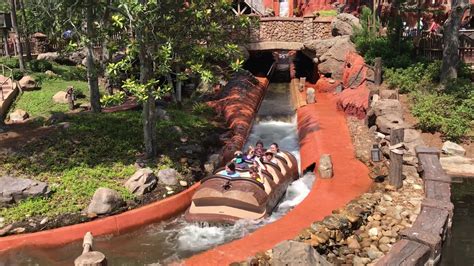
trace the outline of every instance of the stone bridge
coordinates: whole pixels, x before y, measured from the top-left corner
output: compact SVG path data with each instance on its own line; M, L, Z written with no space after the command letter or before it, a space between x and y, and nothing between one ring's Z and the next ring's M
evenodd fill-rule
M250 51L279 50L302 50L304 42L320 39L326 39L331 38L331 25L332 17L319 17L310 16L306 17L264 17L260 18L259 26L250 30L250 44L246 47Z

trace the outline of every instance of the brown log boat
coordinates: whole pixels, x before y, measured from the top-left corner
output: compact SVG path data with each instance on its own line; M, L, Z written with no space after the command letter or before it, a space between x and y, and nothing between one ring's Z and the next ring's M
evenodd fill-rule
M203 179L200 186L194 194L190 208L185 212L185 219L189 222L206 222L214 224L232 224L241 219L255 220L269 216L275 207L284 195L289 184L299 177L297 160L290 152L282 151L275 156L277 163L263 163L267 169L262 171L262 183L250 178L250 174L248 170L236 169L240 176L239 178L231 178L217 174L221 169L216 170L214 174Z

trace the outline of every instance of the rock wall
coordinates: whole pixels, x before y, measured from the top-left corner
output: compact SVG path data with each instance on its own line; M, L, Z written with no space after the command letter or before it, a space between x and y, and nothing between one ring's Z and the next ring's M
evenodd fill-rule
M262 42L303 42L315 39L326 39L331 37L331 21L329 20L311 17L299 18L269 17L260 18L258 27L250 29L249 35L251 43Z

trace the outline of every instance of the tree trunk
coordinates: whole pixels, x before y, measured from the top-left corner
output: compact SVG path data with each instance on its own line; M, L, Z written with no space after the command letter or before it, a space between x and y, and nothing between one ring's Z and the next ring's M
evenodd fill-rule
M97 71L96 66L94 62L93 51L94 23L94 19L93 8L94 0L88 0L87 5L87 35L88 39L87 44L87 74L88 82L90 93L90 100L92 112L96 113L101 112L100 99L98 79Z
M179 107L183 106L182 105L182 79L181 81L179 77L180 71L180 69L177 65L176 70L176 100Z
M156 106L155 100L152 94L154 88L149 88L147 92L148 96L147 100L143 104L143 122L144 134L145 150L145 154L147 158L154 158L157 154L157 144L156 125L157 121ZM140 83L145 84L152 78L153 66L152 60L150 56L147 52L146 34L144 29L141 28L137 30L136 36L139 47L140 75ZM145 5L147 2L147 0L140 0L141 5Z
M18 28L17 20L16 7L16 1L14 0L10 0L11 10L12 27L16 37L15 36L15 41L17 45L18 52L19 58L19 63L20 71L23 72L25 71L25 67L23 55L23 51L21 43L20 34Z
M469 6L469 1L465 0L453 0L452 3L451 13L446 21L443 26L443 57L441 69L440 78L441 82L444 83L450 79L457 79L457 71L460 63L459 50L459 32L461 25L463 15L465 11Z
M111 56L110 50L108 49L109 37L107 37L103 39L102 46L102 54L101 63L105 69L106 63L110 60ZM111 13L110 6L112 4L112 0L107 0L106 3L106 9L104 13L104 15L102 19L103 23L102 28L107 29L110 25L110 17Z
M22 30L25 41L26 57L27 61L29 61L32 59L31 50L30 40L29 35L30 35L28 23L26 16L23 0L19 0L20 9L21 13L23 27L22 25Z

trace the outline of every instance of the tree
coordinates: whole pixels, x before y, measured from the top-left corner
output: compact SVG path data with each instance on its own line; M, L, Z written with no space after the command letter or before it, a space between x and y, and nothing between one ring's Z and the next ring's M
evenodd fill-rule
M91 108L93 112L101 112L100 98L97 69L94 59L93 47L93 43L95 36L95 28L94 23L96 19L94 15L94 7L97 3L93 0L87 0L86 7L87 12L86 19L87 20L86 27L87 27L86 32L87 37L85 41L87 49L87 76L89 88L90 96Z
M452 0L451 11L448 18L445 22L443 26L443 56L440 77L442 83L444 83L450 79L457 79L457 72L460 64L459 49L459 32L461 25L462 19L466 10L470 7L469 0Z
M15 40L18 51L19 63L19 67L21 72L25 72L25 65L23 55L23 51L20 36L20 32L18 29L17 19L16 8L16 1L14 0L10 0L11 15L12 23L12 27L15 34Z
M113 75L130 67L135 57L139 57L140 69L139 80L132 77L125 82L123 87L138 97L143 104L143 114L145 153L146 157L153 158L157 153L156 146L157 142L155 128L157 121L155 105L155 100L167 93L175 85L177 100L181 99L181 88L183 81L193 74L199 75L202 81L212 81L216 74L230 69L229 62L242 62L237 40L246 40L241 36L246 32L245 27L249 24L248 17L236 17L232 15L228 1L222 0L201 0L189 2L169 0L157 1L135 0L122 1L119 11L113 18L113 24L122 25L129 28L136 35L136 40L130 39L127 56L122 62L110 64L108 72ZM237 68L239 64L234 63L232 67Z
M29 34L30 36L28 21L26 14L25 6L23 0L19 0L20 14L21 14L22 34L25 41L26 57L29 62L32 59L30 41Z

